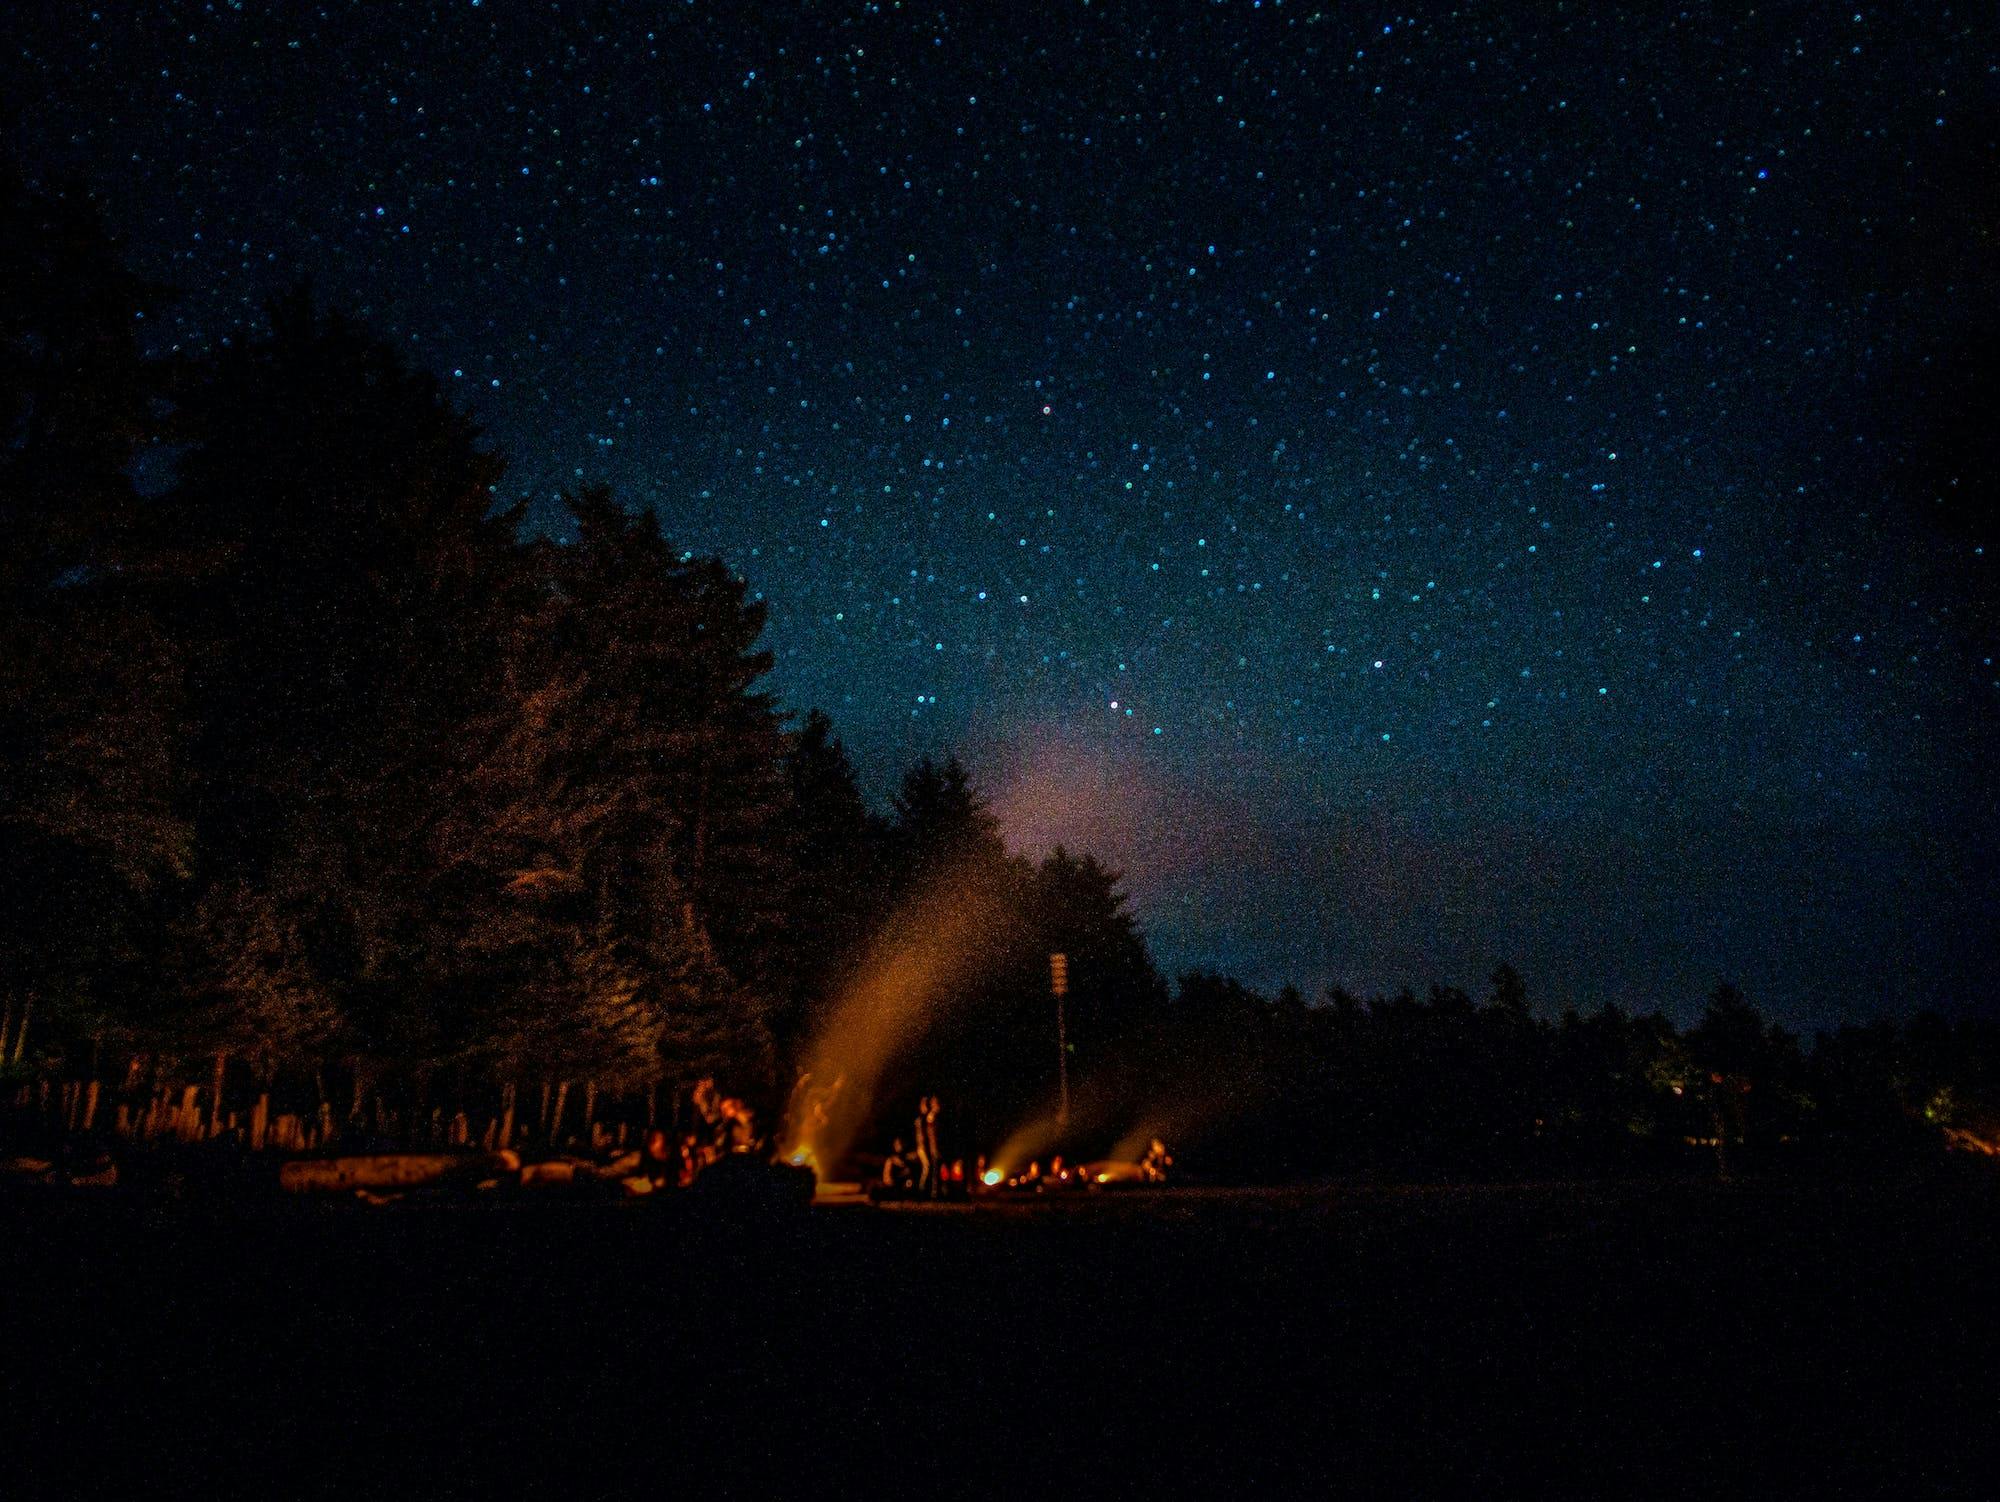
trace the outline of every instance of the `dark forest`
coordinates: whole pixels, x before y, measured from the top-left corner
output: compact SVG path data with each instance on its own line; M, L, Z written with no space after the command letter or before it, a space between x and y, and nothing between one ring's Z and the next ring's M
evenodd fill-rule
M0 393L0 513L8 540L0 577L0 1061L8 1119L27 1136L177 1136L240 1146L573 1145L686 1117L705 1088L746 1103L749 1140L779 1146L827 1030L885 934L918 922L939 891L961 894L960 954L881 1054L850 1134L854 1151L878 1153L921 1093L941 1097L950 1148L970 1160L1048 1114L1059 1071L1047 956L1071 967L1061 1062L1076 1091L1069 1150L1100 1155L1169 1135L1191 1170L1238 1181L1360 1173L1462 1176L1789 1162L1837 1167L2000 1148L2000 1033L1941 1010L1795 1037L1720 982L1696 1025L1622 1010L1557 1011L1505 963L1476 994L1445 983L1383 997L1260 995L1219 973L1158 974L1114 871L1082 851L1031 861L1008 851L971 773L954 759L910 766L890 810L870 808L833 723L764 690L763 606L719 560L689 552L603 487L568 494L564 542L495 499L504 462L432 378L303 288L271 305L265 331L194 356L148 354L145 323L175 294L131 274L86 194L0 181Z

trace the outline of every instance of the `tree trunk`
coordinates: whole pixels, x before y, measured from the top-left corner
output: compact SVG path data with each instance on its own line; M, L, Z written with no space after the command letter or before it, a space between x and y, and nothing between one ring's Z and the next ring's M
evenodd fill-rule
M28 1028L33 1009L33 997L31 993L23 999L21 1015L12 1053L11 1062L17 1066L22 1062ZM4 1036L0 1034L0 1050L4 1050Z
M211 1138L221 1136L224 1125L223 1098L226 1074L227 1053L217 1052L212 1081L209 1129L208 1134Z
M548 1141L552 1148L559 1138L561 1122L570 1088L570 1081L564 1080L558 1085L555 1095L553 1112L548 1129Z
M502 1150L510 1149L515 1123L516 1095L516 1085L510 1082L503 1087L503 1107L498 1136L497 1146Z

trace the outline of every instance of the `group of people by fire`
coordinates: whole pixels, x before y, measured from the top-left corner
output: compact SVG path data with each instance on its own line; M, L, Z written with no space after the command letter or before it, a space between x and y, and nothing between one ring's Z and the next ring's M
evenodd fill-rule
M1016 1168L1004 1168L981 1154L969 1166L964 1156L947 1156L941 1141L942 1100L935 1093L919 1097L908 1133L894 1136L874 1182L866 1186L872 1199L957 1200L988 1191L1042 1192L1114 1184L1164 1184L1175 1162L1164 1142L1155 1136L1137 1162L1070 1163L1058 1152L1045 1167L1038 1159ZM724 1094L711 1079L702 1079L689 1094L687 1118L677 1129L656 1128L647 1134L643 1171L661 1187L688 1188L706 1171L731 1158L764 1158L771 1149L752 1108L741 1098ZM815 1091L803 1079L793 1104L803 1117L794 1129L809 1133L812 1125L825 1125L828 1101L839 1085ZM809 1166L809 1156L802 1150L789 1160L796 1166Z
M961 1196L968 1190L964 1159L945 1160L940 1146L938 1124L942 1105L937 1095L923 1095L918 1102L908 1146L902 1137L896 1137L882 1163L879 1187L885 1194L932 1199Z
M722 1094L711 1078L698 1081L689 1099L694 1121L671 1135L666 1129L653 1129L647 1136L644 1169L659 1184L671 1182L678 1188L688 1188L702 1172L732 1155L759 1155L766 1146L751 1108L742 1099Z
M1138 1162L1070 1163L1058 1152L1045 1169L1038 1159L1017 1170L1008 1170L980 1154L969 1172L963 1157L946 1159L939 1150L937 1124L940 1111L939 1097L930 1094L919 1099L909 1143L896 1136L882 1162L878 1183L869 1187L875 1198L954 1199L1000 1190L1037 1193L1120 1184L1165 1184L1175 1162L1164 1142L1155 1136Z
M1038 1160L1031 1160L1026 1167L1014 1172L987 1167L984 1157L980 1161L979 1181L985 1188L1036 1192L1126 1184L1162 1185L1168 1182L1175 1161L1164 1142L1155 1136L1138 1161L1111 1160L1078 1164L1069 1163L1060 1152L1052 1157L1046 1171Z

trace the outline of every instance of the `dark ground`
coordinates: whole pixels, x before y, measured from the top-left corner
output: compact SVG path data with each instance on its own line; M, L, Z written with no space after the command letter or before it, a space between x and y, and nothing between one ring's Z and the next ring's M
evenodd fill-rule
M41 1195L0 1201L0 1493L88 1493L93 1472L143 1475L145 1494L308 1496L559 1494L839 1496L911 1489L1066 1495L1638 1495L1993 1496L1979 1452L2000 1419L1994 1348L2000 1177L1971 1172L1889 1184L1669 1183L1135 1193L967 1209L824 1209L747 1227L647 1204L395 1205L163 1204ZM1045 1483L1025 1492L1002 1480L1031 1472Z

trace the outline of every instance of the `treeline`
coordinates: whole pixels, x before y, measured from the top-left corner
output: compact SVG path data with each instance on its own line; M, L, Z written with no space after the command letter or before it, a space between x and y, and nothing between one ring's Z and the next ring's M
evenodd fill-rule
M1058 1060L1047 956L1069 957L1070 1150L1105 1153L1162 1133L1220 1174L1507 1169L1541 1158L1618 1163L1708 1140L1754 1152L1789 1139L1934 1149L1941 1139L1993 1142L1996 1047L1979 1026L1846 1029L1805 1050L1725 992L1686 1034L1656 1016L1535 1019L1509 970L1481 1004L1450 988L1385 1000L1260 998L1221 976L1161 981L1112 872L1085 855L1014 856L961 766L924 761L909 770L888 813L872 811L825 716L792 717L764 691L763 608L718 560L690 555L601 489L568 496L573 540L553 543L496 500L503 464L433 381L355 325L295 294L272 307L267 330L196 356L148 356L141 338L168 295L132 275L84 199L0 176L0 959L0 1102L36 1124L249 1139L287 1117L286 1144L464 1139L503 1121L552 1145L604 1118L630 1126L674 1116L704 1078L749 1103L770 1134L819 1035L895 913L940 886L981 895L979 953L908 1024L872 1089L882 1139L919 1092L947 1100L947 1135L969 1159L1054 1111Z
M1036 866L1009 859L961 768L924 762L911 770L891 818L870 811L833 727L816 712L795 725L764 690L763 608L718 560L688 555L601 489L568 496L574 540L552 543L495 500L503 465L432 380L360 329L296 293L271 308L268 330L195 357L149 358L140 340L166 295L133 276L84 200L0 180L0 767L0 1064L26 1085L88 1081L89 1116L201 1117L214 1132L253 1097L330 1133L417 1138L462 1110L491 1119L516 1104L543 1129L570 1093L656 1114L711 1077L774 1124L801 1051L866 942L906 893L948 866L976 867L1003 889L992 974L1017 950L1108 945L1157 988L1109 873L1065 855Z
M1267 999L1215 974L1190 974L1139 1050L1187 1106L1156 1118L1185 1130L1192 1161L1225 1178L1284 1178L1357 1172L1400 1177L1630 1171L1714 1165L1723 1171L1813 1165L1839 1171L1929 1158L1948 1147L1988 1156L2000 1151L2000 1028L1979 1020L1948 1021L1926 1012L1905 1023L1848 1024L1806 1040L1767 1020L1732 985L1718 985L1696 1024L1682 1030L1661 1013L1635 1015L1613 1006L1549 1019L1532 1011L1523 978L1503 964L1481 998L1444 984L1366 1002L1338 989L1311 1005L1294 989Z

